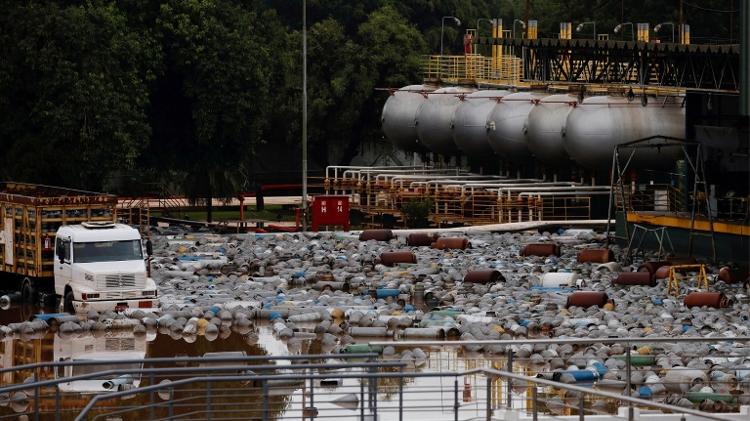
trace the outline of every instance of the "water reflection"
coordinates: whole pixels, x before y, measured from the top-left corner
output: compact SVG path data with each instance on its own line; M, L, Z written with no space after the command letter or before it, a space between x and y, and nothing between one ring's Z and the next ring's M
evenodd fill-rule
M324 371L330 378L314 382L284 381L266 385L253 382L229 382L195 383L162 390L157 394L139 394L128 400L108 401L97 407L110 413L122 410L121 419L138 419L175 416L209 409L229 418L259 418L264 409L263 394L269 395L267 402L270 418L301 419L314 406L320 416L355 417L363 407L377 405L382 414L396 412L401 398L410 409L409 419L432 419L439 414L447 416L453 412L457 396L462 416L482 416L488 399L493 409L508 405L506 384L501 380L492 380L488 387L486 376L476 374L453 378L382 378L372 384L358 379L344 379L336 375L354 370ZM141 368L142 363L128 362L145 358L168 358L184 356L224 355L235 353L251 356L280 356L328 352L331 347L316 339L282 340L275 338L271 325L260 323L240 332L226 331L222 339L196 335L185 337L154 332L144 335L135 335L130 331L114 331L63 337L51 330L37 338L0 340L0 366L7 368L40 362L65 361L114 361L104 366L84 366L19 370L2 373L0 380L3 385L21 383L36 376L40 379L59 379L109 369ZM72 419L94 394L173 382L199 375L184 364L177 364L188 369L183 373L135 375L124 380L120 374L63 383L56 389L40 390L40 419L54 419L56 393L61 395L61 419ZM394 343L397 353L384 361L405 361L405 372L460 372L480 368L506 369L507 361L504 356L470 352L458 347L423 346L424 359L401 359L403 348ZM565 415L576 415L577 398L551 388L539 388L538 397L548 403L539 403L539 411ZM0 416L35 411L33 392L0 398ZM532 392L525 384L514 386L510 404L515 408L530 408ZM258 370L251 366L267 362L253 361L247 370L261 374L282 374L291 372L292 362L279 360L277 370ZM531 376L549 368L516 361L512 371ZM614 412L614 403L587 402L585 406ZM14 315L4 314L9 323L30 319L18 308ZM377 398L368 401L363 391L370 388ZM174 367L175 363L162 363L152 367ZM381 371L398 371L403 369L385 368ZM33 315L39 309L27 309Z

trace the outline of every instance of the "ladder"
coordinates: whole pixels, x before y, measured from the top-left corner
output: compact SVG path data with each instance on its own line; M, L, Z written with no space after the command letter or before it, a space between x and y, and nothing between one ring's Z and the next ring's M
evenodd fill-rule
M702 151L702 145L698 144L696 147L696 162L691 161L687 153L686 158L694 173L694 180L692 196L691 217L688 248L689 256L693 257L693 246L695 237L710 237L712 253L712 261L716 262L717 258L715 234L713 218L713 213L711 207L705 171L705 166ZM702 186L701 191L705 202L706 214L709 225L710 232L703 232L696 230L696 218L699 204L698 193L698 185Z

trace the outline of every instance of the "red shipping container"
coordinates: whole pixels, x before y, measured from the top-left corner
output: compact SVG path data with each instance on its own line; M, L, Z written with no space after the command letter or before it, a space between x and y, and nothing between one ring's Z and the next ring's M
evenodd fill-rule
M349 197L344 195L330 196L315 196L312 205L312 231L318 231L320 226L342 226L345 231L349 231L350 227L349 214Z

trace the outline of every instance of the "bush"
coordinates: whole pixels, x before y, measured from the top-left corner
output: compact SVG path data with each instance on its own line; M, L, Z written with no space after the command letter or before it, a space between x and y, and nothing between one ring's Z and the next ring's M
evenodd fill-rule
M428 218L433 205L432 201L428 199L423 200L413 199L405 202L401 205L401 210L404 216L405 225L409 228L425 228L429 226L429 220Z

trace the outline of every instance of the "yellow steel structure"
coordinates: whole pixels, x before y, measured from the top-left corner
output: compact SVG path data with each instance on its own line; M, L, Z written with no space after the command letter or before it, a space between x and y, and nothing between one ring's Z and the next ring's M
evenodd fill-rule
M670 295L679 296L680 287L679 280L676 272L680 270L694 269L698 269L697 287L707 290L709 289L708 278L706 272L705 265L701 264L691 264L687 265L679 265L671 266L669 272L667 288Z
M626 84L593 84L589 83L557 81L553 82L537 82L525 80L522 59L512 54L509 49L503 50L502 46L492 45L493 54L492 58L477 54L455 55L436 55L426 56L422 65L424 82L435 84L469 85L474 86L478 84L496 87L513 86L530 89L535 88L551 90L575 92L584 86L587 93L604 95L611 94L625 95L633 86ZM674 96L685 95L685 89L676 87L648 85L637 87L638 93L660 96ZM655 73L650 76L651 81L656 81L658 77Z
M691 221L689 215L669 214L657 214L645 212L627 212L627 221L630 223L636 223L656 225L689 230L691 226ZM746 236L750 236L750 226L737 223L717 221L713 221L713 230L717 233ZM711 232L710 221L704 219L696 219L694 229L698 231Z

